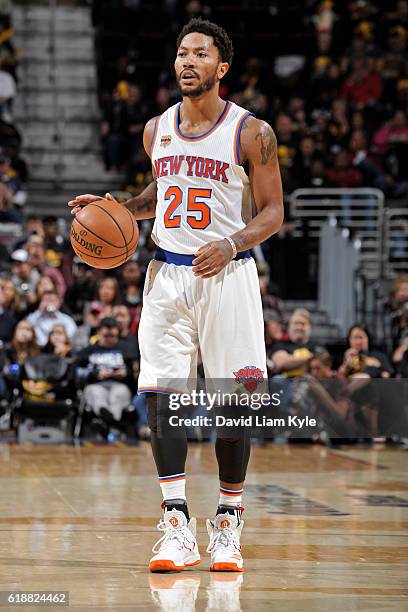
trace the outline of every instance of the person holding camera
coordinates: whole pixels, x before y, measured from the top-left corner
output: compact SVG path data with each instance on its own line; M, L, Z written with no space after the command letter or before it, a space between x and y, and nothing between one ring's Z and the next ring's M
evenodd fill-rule
M30 314L27 318L35 327L37 341L39 346L43 347L47 344L50 333L56 324L61 324L65 329L71 342L77 329L77 326L72 317L60 311L61 301L55 290L49 290L43 294L37 310Z

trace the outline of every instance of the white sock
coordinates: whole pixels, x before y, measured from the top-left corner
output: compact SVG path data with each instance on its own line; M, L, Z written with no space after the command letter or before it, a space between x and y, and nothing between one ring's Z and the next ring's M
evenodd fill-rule
M224 487L220 487L219 506L230 506L234 507L242 505L242 499L243 489L237 490L229 489Z
M173 499L181 499L186 500L185 488L186 484L186 474L184 473L160 477L158 476L163 498L164 502L165 501Z

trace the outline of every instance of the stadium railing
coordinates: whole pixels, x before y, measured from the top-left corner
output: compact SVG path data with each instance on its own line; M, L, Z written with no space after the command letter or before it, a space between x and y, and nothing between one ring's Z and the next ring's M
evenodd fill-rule
M384 226L384 195L380 190L369 188L353 189L331 188L307 188L295 190L290 197L290 210L294 225L294 237L307 236L311 239L319 239L325 221L331 217L336 217L339 226L348 228L354 238L361 240L360 256L361 272L369 279L383 278L385 271Z

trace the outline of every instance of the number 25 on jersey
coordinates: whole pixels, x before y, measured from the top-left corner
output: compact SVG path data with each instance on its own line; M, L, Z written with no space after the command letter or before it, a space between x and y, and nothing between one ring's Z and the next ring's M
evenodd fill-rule
M211 222L211 211L209 202L202 201L211 199L211 189L189 188L187 195L187 211L186 220L190 227L194 229L204 229L208 227ZM179 228L181 225L181 214L175 214L183 199L183 193L179 186L170 186L166 191L165 196L165 200L170 202L164 214L164 224L166 228ZM193 213L198 213L197 216Z

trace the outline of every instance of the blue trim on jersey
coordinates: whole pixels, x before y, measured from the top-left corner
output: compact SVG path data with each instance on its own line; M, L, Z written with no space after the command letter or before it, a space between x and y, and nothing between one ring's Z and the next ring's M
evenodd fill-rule
M221 114L213 126L203 134L192 136L190 136L183 134L180 128L180 113L181 101L179 104L176 113L176 126L177 130L183 138L194 140L195 139L201 139L215 129L217 125L221 122L230 104L231 103L227 100L224 108Z
M156 135L158 124L158 118L156 118L156 119L152 136L150 142L149 147L150 151L150 155L152 152L152 146L154 142Z
M181 265L188 266L193 266L192 262L196 257L196 255L191 255L175 253L165 250L157 246L157 248L155 256L155 260L163 261L169 264ZM245 252L238 253L234 261L242 259L251 258L251 254L250 251L243 251Z
M241 119L240 121L238 130L235 144L236 152L236 157L238 161L238 165L241 165L240 148L240 136L243 124L246 119L250 116L256 116L251 112L247 112Z

